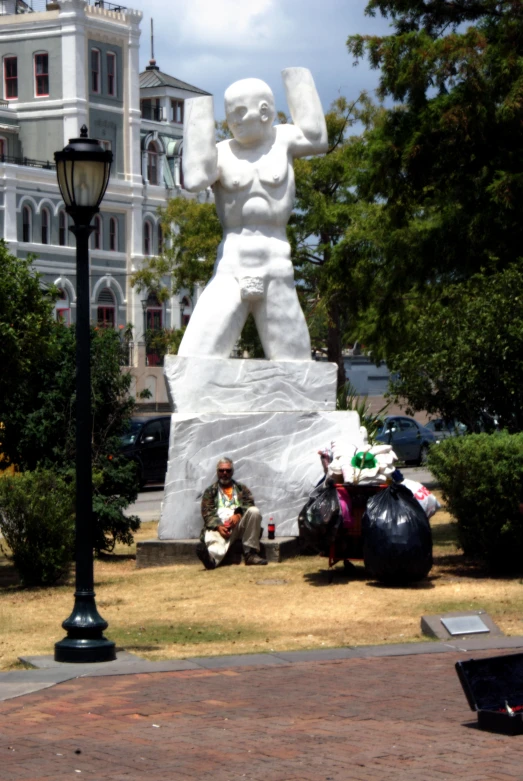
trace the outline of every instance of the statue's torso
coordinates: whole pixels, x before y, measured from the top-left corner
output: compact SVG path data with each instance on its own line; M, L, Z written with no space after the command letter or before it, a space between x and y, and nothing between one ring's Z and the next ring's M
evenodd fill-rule
M236 141L228 141L218 144L218 161L219 177L214 186L216 208L225 233L231 229L236 230L245 228L248 235L260 225L265 233L267 229L274 228L274 235L280 236L288 221L294 204L295 192L294 172L287 144L277 131L273 143L266 148L258 149L243 148Z

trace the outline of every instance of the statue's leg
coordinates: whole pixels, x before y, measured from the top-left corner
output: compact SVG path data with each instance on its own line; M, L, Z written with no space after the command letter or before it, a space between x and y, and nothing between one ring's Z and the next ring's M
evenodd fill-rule
M260 338L267 358L271 360L311 360L311 349L310 338L306 321L297 296L293 278L274 278L269 281L265 298L253 307L253 313Z
M178 354L185 357L192 356L228 358L243 329L248 313L248 303L241 299L240 290L237 280L231 275L221 273L214 276L204 290L199 299L187 327L179 349Z

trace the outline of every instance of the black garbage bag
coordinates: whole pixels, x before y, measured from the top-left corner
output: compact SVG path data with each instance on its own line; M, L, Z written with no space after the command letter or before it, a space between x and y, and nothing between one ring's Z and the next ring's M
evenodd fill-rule
M336 489L333 485L323 482L312 492L308 501L299 514L298 521L300 540L302 546L310 547L320 552L324 550L335 537L341 520L338 496Z
M385 583L400 584L419 580L427 576L432 566L432 534L427 516L409 489L401 485L393 485L369 498L362 521L363 546L365 567L374 578Z

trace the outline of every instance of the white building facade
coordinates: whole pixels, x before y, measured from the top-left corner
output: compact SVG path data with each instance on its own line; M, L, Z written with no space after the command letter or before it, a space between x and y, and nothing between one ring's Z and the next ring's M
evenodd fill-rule
M161 72L153 60L143 73L139 73L139 48L141 13L100 0L0 0L0 55L2 63L2 93L0 97L0 234L17 257L36 256L35 266L47 283L55 283L61 292L55 315L68 323L75 323L76 297L75 243L59 192L54 167L54 152L64 147L70 138L78 137L81 126L86 123L91 136L113 151L114 160L109 186L91 238L91 321L102 327L111 327L127 333L132 324L129 354L134 393L149 389L149 406L160 410L167 402L162 375L154 355L147 357L144 342L145 329L178 328L187 323L193 307L193 291L182 291L161 305L153 294L138 293L130 285L131 276L151 256L161 252L163 240L157 207L165 206L168 199L180 195L191 197L184 191L181 164L184 100L207 93Z

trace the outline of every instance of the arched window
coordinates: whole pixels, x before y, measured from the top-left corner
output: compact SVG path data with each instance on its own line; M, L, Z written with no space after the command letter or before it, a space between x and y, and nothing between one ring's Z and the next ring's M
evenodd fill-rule
M164 250L164 243L163 230L161 224L158 224L158 254L162 254Z
M22 212L22 242L32 242L32 212L30 206L24 205Z
M67 246L67 220L66 213L62 210L60 210L59 215L59 246Z
M35 96L49 96L49 57L47 52L42 52L34 55L34 66L35 88Z
M144 223L144 255L149 256L152 254L152 227L150 222L147 219Z
M111 217L109 223L109 247L110 251L117 251L118 247L118 239L117 220L113 217Z
M68 296L65 290L59 288L59 297L55 304L55 314L56 320L65 324L66 325L70 325L70 306Z
M100 216L96 215L94 218L94 230L92 234L91 244L92 248L97 250L102 248L102 221Z
M44 207L41 210L41 244L49 244L50 217L48 209Z
M115 301L112 293L107 287L99 293L97 304L97 324L99 328L115 328Z
M158 176L158 148L155 142L151 141L148 146L147 153L147 178L150 185L159 185Z

